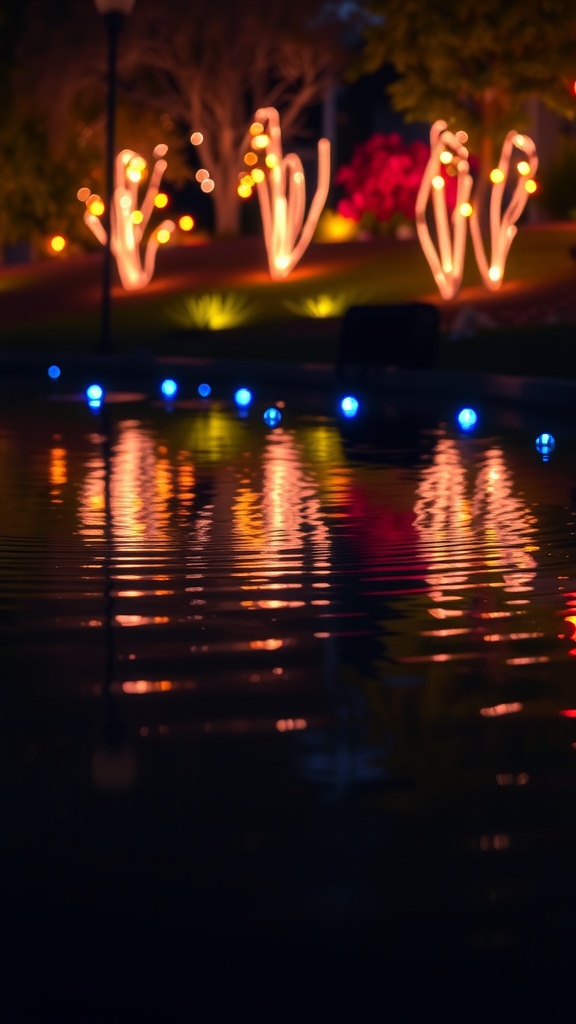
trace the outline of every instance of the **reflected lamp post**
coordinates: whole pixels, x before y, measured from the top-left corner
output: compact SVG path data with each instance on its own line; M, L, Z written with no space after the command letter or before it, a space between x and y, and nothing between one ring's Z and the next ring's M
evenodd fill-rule
M104 249L101 318L101 329L99 347L99 352L106 353L112 352L111 325L111 283L112 261L111 239L112 229L112 208L114 187L115 139L117 59L117 39L125 19L131 12L134 6L135 0L93 0L99 13L103 18L106 26L108 56L107 69L107 100L105 156L105 207L103 217L103 224L106 234Z

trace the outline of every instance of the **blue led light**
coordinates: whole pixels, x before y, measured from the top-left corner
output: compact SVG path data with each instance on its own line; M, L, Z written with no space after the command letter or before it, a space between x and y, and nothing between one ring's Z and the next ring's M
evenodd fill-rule
M201 383L198 387L198 394L203 398L208 397L211 393L211 388L209 384L205 383Z
M176 382L172 379L165 379L161 385L161 392L165 398L173 398L176 394L178 390L178 386Z
M48 376L52 379L56 379L60 376L61 372L60 368L56 365L51 365L48 369Z
M459 412L457 418L460 428L465 431L473 429L477 422L478 418L477 414L473 409L466 407Z
M275 407L271 407L266 409L263 415L263 419L267 426L273 428L279 425L281 421L282 417L280 410Z
M537 451L542 455L544 461L546 461L554 450L556 445L555 438L550 433L543 433L538 436L535 443Z
M253 396L249 389L242 387L235 392L234 399L237 405L241 408L247 408L252 401Z
M88 406L93 409L97 410L101 408L103 402L99 399L92 399L88 401Z
M340 403L340 407L343 414L346 418L351 418L355 417L359 409L359 401L354 397L349 395L343 398Z
M96 384L91 384L86 390L86 395L89 402L101 402L104 394L103 389L100 385Z

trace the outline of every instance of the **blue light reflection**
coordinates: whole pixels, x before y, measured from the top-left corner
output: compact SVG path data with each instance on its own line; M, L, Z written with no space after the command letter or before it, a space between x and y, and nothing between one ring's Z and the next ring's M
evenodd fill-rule
M241 408L247 408L251 404L253 397L252 392L248 389L244 387L240 387L234 394L234 402Z
M465 431L472 430L476 424L478 419L477 413L471 408L465 406L458 414L457 418L460 428Z
M178 390L178 384L172 379L165 379L161 385L161 389L162 395L166 398L173 398L176 394Z
M343 414L346 418L352 418L357 415L359 408L359 401L353 396L348 395L343 398L340 403L340 407Z
M101 402L103 398L104 394L103 388L98 384L91 384L86 390L86 396L89 402Z
M550 455L554 450L556 445L555 438L550 434L545 432L537 437L535 444L537 451L542 455L543 461L547 461Z
M275 407L271 407L266 409L263 415L263 419L267 426L274 428L281 422L282 416L281 412Z

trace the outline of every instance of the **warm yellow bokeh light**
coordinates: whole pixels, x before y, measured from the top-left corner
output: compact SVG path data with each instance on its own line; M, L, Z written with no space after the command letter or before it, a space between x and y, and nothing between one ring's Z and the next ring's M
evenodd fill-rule
M259 122L253 122L251 125L249 130L251 135L255 136L263 132L264 126Z
M133 166L129 166L126 172L126 176L128 180L134 183L139 183L142 178L142 171L137 167Z
M102 200L98 197L94 197L88 205L88 209L91 214L97 217L101 216L104 212L105 206Z
M525 186L526 192L532 194L536 192L537 188L537 183L532 179L530 179L525 182Z
M453 154L447 150L443 150L439 155L439 159L442 164L446 165L451 163L453 159Z
M138 224L142 223L143 219L143 215L142 211L138 210L134 210L131 215L131 219L133 224Z
M158 208L163 208L167 206L169 199L166 193L159 192L155 197L154 201L154 205Z
M505 176L503 171L499 168L494 168L490 173L490 178L491 182L495 184L503 182Z
M254 168L251 175L254 182L257 183L264 181L265 177L265 174L263 170L259 168Z
M491 266L488 271L488 275L491 281L495 282L500 280L501 276L501 269L497 266Z
M269 136L266 134L260 134L255 136L252 140L252 146L256 149L262 149L266 148L269 143Z
M210 192L214 189L215 185L214 181L208 177L201 182L201 190L206 193Z
M189 215L184 215L180 217L178 222L179 228L184 231L190 231L194 226L194 219Z
M443 189L445 185L444 179L441 175L437 175L432 178L431 183L432 187L437 190Z
M50 241L50 248L55 252L59 252L63 251L66 246L66 240L63 236L59 235L54 235Z
M241 183L238 187L237 190L238 195L242 198L249 198L252 194L252 189L249 185Z
M170 240L171 234L169 230L165 228L161 228L156 232L157 241L161 244L166 244Z
M247 174L242 176L241 180L241 184L245 186L251 188L255 182L251 174Z
M191 134L190 139L191 143L196 146L201 144L203 141L203 136L201 132L196 131Z
M526 161L520 161L517 165L517 170L520 175L525 176L530 173L530 164Z
M275 153L271 153L266 155L265 159L266 167L272 168L276 166L277 162L277 157Z
M472 205L468 202L464 202L460 204L459 210L460 214L464 217L470 217L472 213Z
M244 163L250 166L254 166L257 162L258 158L256 154L252 152L247 152L244 156Z

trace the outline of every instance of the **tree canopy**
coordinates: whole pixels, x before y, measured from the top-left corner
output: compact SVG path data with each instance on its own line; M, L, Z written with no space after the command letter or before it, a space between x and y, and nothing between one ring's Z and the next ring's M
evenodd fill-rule
M358 70L370 73L388 62L396 69L397 79L387 88L393 107L409 121L446 120L451 127L467 131L484 167L493 157L494 148L511 128L528 129L526 101L533 96L565 117L575 117L576 105L572 84L576 75L576 5L570 0L462 0L458 3L448 0L368 0L372 21L365 29L365 47Z

